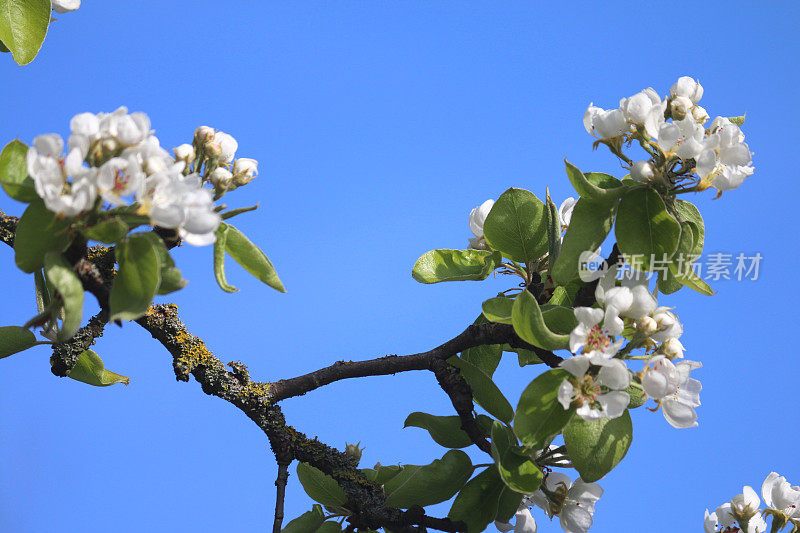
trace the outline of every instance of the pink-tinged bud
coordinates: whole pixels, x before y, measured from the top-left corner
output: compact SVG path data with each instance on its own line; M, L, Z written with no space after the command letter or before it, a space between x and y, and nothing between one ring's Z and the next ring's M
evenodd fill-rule
M360 448L360 443L355 444L346 444L345 453L350 456L355 458L357 465L360 460L362 456L363 448Z
M175 156L175 161L183 161L189 164L194 160L195 156L195 151L194 147L190 144L184 143L173 149Z
M215 134L215 130L213 128L206 126L201 126L196 129L195 134L195 139L198 143L202 144L209 140L212 140Z
M223 167L219 167L210 173L210 180L217 193L220 194L226 191L230 187L233 177L232 173Z
M245 185L254 179L257 174L257 169L258 163L255 159L247 158L240 158L235 160L233 167L234 182L237 187Z
M637 322L637 329L646 336L650 335L658 330L658 325L654 319L650 316L646 316Z
M214 142L210 141L204 144L204 149L205 153L209 158L214 159L219 159L222 153L222 149L219 143Z

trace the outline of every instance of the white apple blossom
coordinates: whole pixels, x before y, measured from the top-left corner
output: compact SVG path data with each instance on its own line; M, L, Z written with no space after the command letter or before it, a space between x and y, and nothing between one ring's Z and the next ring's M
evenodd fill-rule
M605 358L613 357L621 346L623 340L612 341L611 336L622 332L615 323L611 331L602 323L606 313L603 309L583 307L576 307L573 312L578 321L578 325L570 332L569 348L571 352L576 354L580 351L585 354L600 354Z
M489 199L480 205L472 209L469 215L469 226L475 238L469 238L469 248L481 250L488 250L489 248L484 238L483 229L485 221L494 204L494 199Z
M505 533L512 531L515 533L536 533L538 528L529 508L530 503L527 497L524 497L518 509L515 514L515 522L514 524L495 521L495 525L498 530Z
M752 154L744 140L744 135L738 125L723 117L717 117L712 123L709 129L710 134L706 142L706 148L698 157L696 163L696 171L701 178L710 178L713 186L722 191L735 189L748 177L753 174L754 170L752 166Z
M593 523L593 516L596 502L602 497L603 489L595 483L586 483L579 477L572 483L569 477L559 472L552 472L546 476L540 488L531 496L531 501L544 510L548 517L559 516L561 528L567 533L586 533Z
M676 364L663 355L656 355L650 359L642 372L642 386L646 394L659 402L667 422L677 428L685 428L697 426L697 416L695 408L701 405L699 394L702 388L699 381L689 377L690 371L702 366L700 362L688 361L681 361Z
M570 223L572 214L577 201L574 197L568 197L563 201L559 207L558 212L559 223L562 230L567 228Z
M676 338L668 338L663 342L659 348L659 352L665 355L671 359L678 358L683 358L685 349L681 342Z
M620 136L627 128L626 118L620 109L604 110L590 104L584 115L583 123L588 133L601 139L606 139Z
M602 418L616 418L622 415L630 402L630 395L624 391L630 384L630 374L625 363L618 359L607 359L598 355L578 355L566 359L558 365L577 378L564 380L559 389L557 399L564 409L569 409L571 405L577 406L576 414L586 420L596 420ZM587 373L591 365L600 366L596 376Z
M624 323L622 317L639 321L656 310L657 306L656 300L650 292L648 286L648 280L642 276L634 277L624 277L620 286L616 285L618 267L613 267L600 279L595 292L595 297L605 310L604 321L604 327L610 334L618 335L624 330Z
M252 181L258 173L257 169L258 163L255 159L247 158L239 158L234 161L233 168L233 180L236 186L242 186Z
M702 86L699 82L688 76L683 76L671 87L670 91L671 97L685 97L696 103L702 98L704 90Z
M195 151L194 147L190 144L184 143L174 148L173 151L176 161L183 161L187 163L191 163L195 158Z
M624 99L619 104L625 119L629 123L639 125L644 125L654 108L663 115L663 109L661 106L661 99L654 89L648 88L632 96Z
M651 181L655 176L655 172L651 161L637 161L631 166L630 177L635 181L645 183Z
M64 13L76 10L81 6L81 0L51 0L51 6L52 10L58 13Z
M233 178L233 174L227 169L223 167L218 167L212 171L209 177L211 183L219 194L227 190L231 185Z
M233 160L235 153L238 148L238 143L235 138L228 134L221 131L217 131L214 136L214 142L219 144L221 151L219 158L221 163L229 163Z
M775 472L771 472L767 477L763 483L761 493L765 503L769 507L781 513L787 518L800 519L800 486L792 486L786 481L785 477L781 476Z
M664 342L671 338L677 339L683 334L683 327L678 318L675 314L671 312L671 308L662 306L657 308L653 311L651 316L656 322L658 329L655 333L651 334L651 339L657 342Z

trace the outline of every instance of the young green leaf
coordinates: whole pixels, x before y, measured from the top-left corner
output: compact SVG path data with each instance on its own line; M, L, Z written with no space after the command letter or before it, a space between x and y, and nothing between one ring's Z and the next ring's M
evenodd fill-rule
M690 254L698 256L702 253L704 247L705 231L704 221L699 210L695 205L688 201L677 199L672 204L672 211L678 221L682 223L689 222L693 224L696 231L695 240Z
M334 533L341 532L342 530L338 522L334 521L325 521L316 531L316 533Z
M566 171L569 179L571 183L580 196L596 202L605 203L615 202L623 193L626 187L621 181L614 177L603 173L584 173L565 159Z
M482 371L491 378L499 363L502 357L503 350L502 345L498 344L492 345L483 345L465 349L461 354L461 358L471 363ZM488 321L482 313L472 324L477 324L488 323Z
M60 252L66 249L70 242L70 237L67 230L70 221L63 219L57 219L54 213L48 210L39 198L30 203L20 219L17 226L14 244L16 265L24 272L32 273L36 270L42 268L45 254L50 251Z
M0 358L4 358L16 353L23 351L37 344L36 337L31 331L26 328L15 326L7 326L5 327L0 327Z
M116 257L119 264L119 271L116 276L109 296L110 314L110 320L134 320L145 314L149 308L161 282L161 264L159 255L150 237L145 234L134 234L121 241L116 248Z
M129 384L129 378L107 370L101 358L93 350L87 350L78 355L78 361L72 369L67 374L70 378L95 386L103 387L121 383L125 385Z
M57 337L58 342L63 342L71 338L80 327L82 320L84 292L81 282L71 267L59 252L50 251L44 257L44 270L46 279L54 288L60 300L64 312L62 326Z
M483 302L482 309L483 314L489 321L506 324L512 324L512 311L515 300L504 296L499 296L497 297L491 298Z
M462 424L459 416L437 416L421 412L413 412L406 419L404 423L404 427L417 427L427 430L434 441L441 446L448 448L464 448L473 444L472 440L462 428ZM484 433L484 435L488 435L491 429L492 419L484 415L478 415L477 423Z
M519 507L524 494L518 493L505 486L501 492L498 502L498 508L495 520L502 523L508 523L515 514Z
M499 498L505 487L499 476L497 468L493 465L487 468L469 481L461 490L455 499L448 515L451 520L464 522L468 528L468 533L478 533L484 531L487 526L494 521L498 513Z
M405 467L399 465L383 466L377 463L374 468L368 469L370 468L360 469L367 479L381 485L385 484L389 480L399 474Z
M738 126L742 126L745 122L746 116L746 112L745 115L731 117L727 117L732 123L737 125Z
M227 231L227 224L220 224L216 231L216 238L213 249L214 270L215 278L220 288L224 291L230 293L238 291L238 289L227 282L225 274L225 262Z
M625 456L632 441L632 422L627 409L623 415L614 419L603 418L592 421L587 421L578 416L573 417L563 430L565 444L573 465L580 474L582 479L586 482L593 482L599 480L614 468Z
M543 474L540 468L532 461L530 457L523 454L511 429L506 427L496 420L493 425L491 437L492 455L496 463L502 481L513 491L524 494L531 494L539 488L543 479Z
M160 282L156 294L161 295L169 294L185 287L189 282L182 278L181 272L175 266L175 264L162 238L152 232L147 232L136 235L150 240L151 243L159 258L160 270Z
M325 520L325 515L322 506L316 503L311 510L292 520L282 529L282 533L304 533L315 532L322 525Z
M531 382L522 393L515 413L513 425L514 432L523 444L533 449L541 449L550 438L560 432L573 416L574 408L566 409L558 402L558 391L564 380L570 377L569 373L560 369L552 369L540 375Z
M50 305L51 299L47 285L45 281L43 271L39 269L34 272L35 288L35 293L37 309L39 313L44 312L46 308Z
M309 497L318 502L324 505L333 506L340 506L346 503L347 499L345 493L334 479L320 470L305 462L298 462L297 469L297 475L299 480Z
M233 217L246 212L250 212L256 210L260 204L256 204L252 206L234 209L221 213L222 220L226 220Z
M26 158L28 146L16 139L6 145L0 153L0 184L7 194L16 200L27 203L39 198L35 190L33 180L28 176Z
M547 326L538 303L531 293L526 290L516 297L512 312L512 319L515 332L526 342L547 350L563 349L569 346L569 334L558 334L551 331Z
M129 229L128 225L119 217L114 216L101 221L97 224L84 230L85 236L89 239L108 244L113 244L119 242L128 233Z
M695 232L695 225L690 222L683 222L681 225L681 234L678 247L668 267L670 277L677 282L705 295L714 295L714 290L693 271L689 258L692 258L692 249L697 239Z
M634 263L630 265L638 270L647 272L653 270L653 262L671 258L678 246L680 235L680 225L674 217L667 212L664 202L658 192L650 189L636 188L628 191L622 198L619 205L615 229L615 233L620 251L625 255L628 261Z
M497 199L488 215L484 224L484 236L491 249L499 251L505 256L522 263L534 261L543 256L548 250L548 215L546 205L531 192L524 189L510 188Z
M473 470L472 464L467 454L460 450L450 450L440 459L434 460L431 464L422 466L410 465L405 465L401 472L384 483L384 491L387 496L386 505L390 507L407 508L417 505L424 507L448 500L462 488L469 478Z
M550 197L548 188L546 191L546 202L548 213L548 258L549 267L551 272L560 252L561 244L561 225L557 207Z
M460 357L452 357L446 361L459 369L462 375L471 388L475 402L495 417L505 422L510 422L513 416L514 411L511 405L491 378L478 367Z
M570 223L561 246L559 257L551 271L552 278L558 285L565 285L577 276L582 253L594 251L601 245L608 235L614 223L617 205L616 201L608 202L598 202L585 198L580 198L574 207Z
M447 281L457 281L472 280L479 281L487 278L501 264L502 258L499 252L479 250L464 250L438 249L423 254L417 261L412 270L412 277L419 282L429 284Z
M280 280L274 267L263 251L254 244L236 228L232 225L223 223L219 226L226 226L226 242L225 244L227 253L248 272L267 285L281 292L286 292L285 288Z
M46 35L50 21L51 0L0 0L0 40L11 52L16 63L22 66L28 64L34 59L42 45Z
M572 308L556 305L546 304L540 307L545 324L550 331L559 334L568 334L577 326L578 322L575 316Z

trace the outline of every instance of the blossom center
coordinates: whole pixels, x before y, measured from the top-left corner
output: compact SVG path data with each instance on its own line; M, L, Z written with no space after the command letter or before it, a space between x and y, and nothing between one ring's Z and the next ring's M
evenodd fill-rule
M611 340L602 327L598 323L592 327L587 336L587 339L585 343L583 352L588 352L596 350L600 350L601 351L611 344Z

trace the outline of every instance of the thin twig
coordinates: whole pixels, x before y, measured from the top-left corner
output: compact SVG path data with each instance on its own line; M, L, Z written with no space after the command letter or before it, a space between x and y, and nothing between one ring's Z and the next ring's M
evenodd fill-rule
M281 532L284 515L284 504L286 487L289 475L288 470L289 463L281 460L278 464L278 474L275 483L277 488L275 512L273 528L273 533L279 533Z

